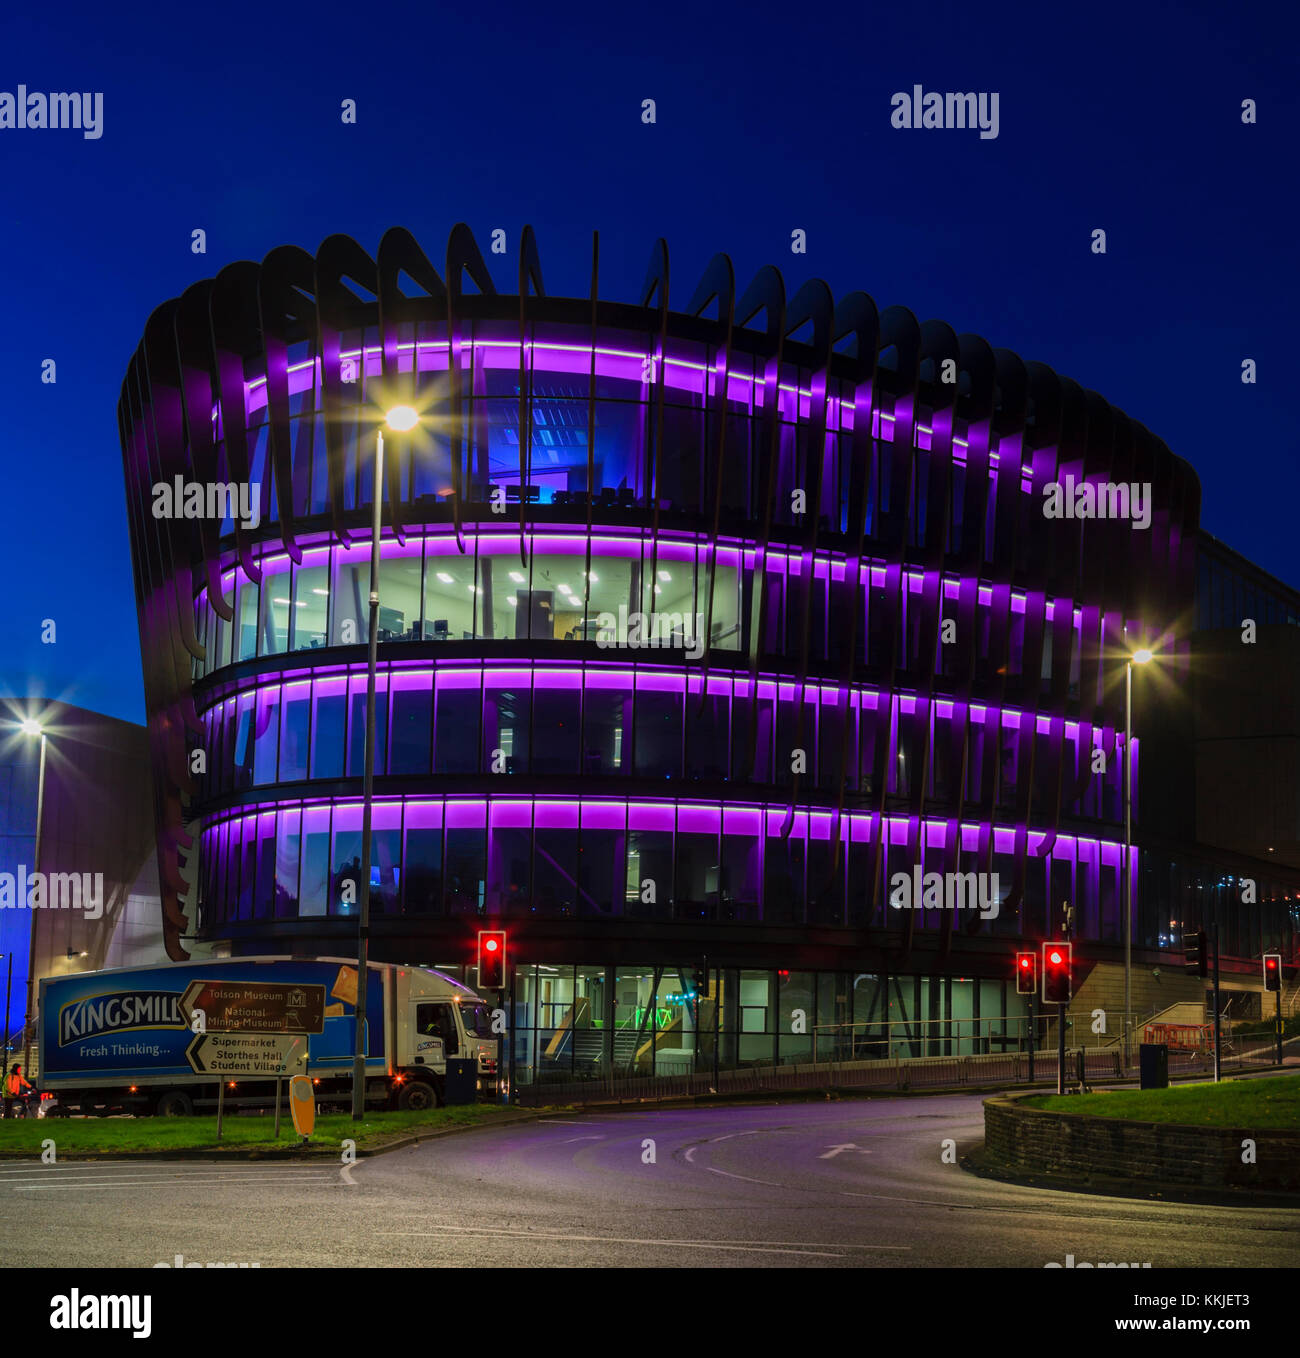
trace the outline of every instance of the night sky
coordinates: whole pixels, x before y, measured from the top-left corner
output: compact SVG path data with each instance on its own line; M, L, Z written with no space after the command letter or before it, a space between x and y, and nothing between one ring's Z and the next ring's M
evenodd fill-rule
M672 306L682 309L712 254L729 252L741 287L766 262L782 269L790 296L807 277L824 277L836 297L855 288L1057 368L1145 424L1200 473L1205 528L1294 586L1300 458L1295 430L1298 9L1286 4L964 4L523 5L342 4L9 5L0 21L0 91L102 91L104 133L0 128L0 280L8 587L0 605L0 681L9 695L46 694L134 721L145 717L116 413L121 379L152 309L230 262L347 232L372 253L388 225L408 226L437 264L453 223L467 221L486 253L490 231L506 228L511 254L486 257L501 291L513 291L520 229L534 224L549 294L587 294L592 228L601 230L601 295L634 301L657 236L670 244ZM999 132L893 129L890 97L919 83L925 91L998 92ZM807 231L807 254L790 253L793 229ZM357 100L357 125L342 124L341 102ZM1257 125L1240 121L1245 98L1258 101ZM1108 253L1091 253L1093 229L1106 229ZM1241 383L1244 358L1258 362L1258 383ZM207 232L207 254L190 253L194 229ZM56 644L40 643L44 618L56 620ZM640 121L645 98L657 101L657 123ZM58 382L42 384L42 361L53 358Z

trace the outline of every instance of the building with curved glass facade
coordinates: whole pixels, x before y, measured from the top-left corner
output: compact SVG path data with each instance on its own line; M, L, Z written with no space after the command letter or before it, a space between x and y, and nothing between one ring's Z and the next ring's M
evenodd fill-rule
M599 297L576 299L547 297L531 229L520 240L515 292L499 294L468 228L454 228L441 273L406 230L388 231L373 258L346 236L232 265L153 313L124 383L120 415L155 775L164 918L173 957L195 938L240 952L341 953L356 946L355 908L345 887L360 865L373 455L384 410L406 402L422 417L409 435L385 431L370 942L373 959L463 966L482 927L508 928L516 979L517 1052L525 1077L610 1067L662 1071L702 1057L701 1030L718 1029L721 1061L801 1060L818 1035L893 1023L916 1052L1013 1045L1021 1013L1008 962L1016 942L1056 936L1069 901L1082 975L1122 962L1124 677L1128 655L1149 646L1159 659L1144 732L1175 746L1174 696L1188 687L1200 491L1194 471L1137 422L1049 368L856 292L836 301L818 279L788 296L775 268L737 289L729 259L717 255L682 310L669 309L668 248L660 241L636 305ZM1134 856L1134 951L1148 971L1196 920L1187 890ZM996 878L992 909L891 908L892 883L914 870ZM1053 483L1146 486L1148 523L1044 514ZM1296 914L1281 878L1241 956L1278 937L1293 954Z

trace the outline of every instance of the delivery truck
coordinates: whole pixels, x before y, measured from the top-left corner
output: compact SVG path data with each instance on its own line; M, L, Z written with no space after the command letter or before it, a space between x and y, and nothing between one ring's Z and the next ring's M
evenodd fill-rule
M39 982L39 1091L56 1099L46 1104L47 1115L131 1113L181 1116L215 1109L221 1084L227 1109L272 1106L279 1082L301 1073L312 1078L320 1106L350 1107L355 1051L357 963L346 959L267 956L198 961L50 977ZM444 974L422 967L369 963L366 994L366 1105L422 1111L442 1103L448 1058L474 1061L479 1091L496 1088L499 1048L489 1008L475 992Z

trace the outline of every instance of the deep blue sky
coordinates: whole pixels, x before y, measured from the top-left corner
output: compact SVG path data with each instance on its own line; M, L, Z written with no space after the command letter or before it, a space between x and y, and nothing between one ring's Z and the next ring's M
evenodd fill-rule
M535 225L550 294L586 294L592 228L601 229L602 295L632 299L658 235L669 240L674 304L682 307L712 253L730 252L742 284L765 262L782 268L791 294L808 276L824 277L837 297L855 287L1056 367L1142 421L1200 472L1204 527L1294 585L1300 459L1295 428L1296 315L1297 9L1289 4L870 3L618 4L345 5L12 5L0 20L0 90L103 91L104 134L0 129L0 273L7 587L0 602L1 682L8 693L42 692L135 721L145 716L115 408L124 371L152 308L232 261L345 231L372 252L389 224L407 225L437 262L452 224L465 219L485 247L492 228L506 227L513 253L489 260L500 287L512 290L520 228ZM998 91L1001 132L893 130L889 97L919 81L927 91ZM1240 100L1258 100L1259 124L1242 126ZM357 126L341 124L340 101L358 100ZM1258 385L1240 383L1240 361L1258 361ZM657 125L640 123L640 100L657 100ZM793 228L808 231L808 254L790 254ZM1094 227L1108 231L1108 254L1089 252ZM190 253L193 228L207 230L207 256ZM43 359L57 360L57 385L41 385ZM39 642L45 617L57 620L57 644Z

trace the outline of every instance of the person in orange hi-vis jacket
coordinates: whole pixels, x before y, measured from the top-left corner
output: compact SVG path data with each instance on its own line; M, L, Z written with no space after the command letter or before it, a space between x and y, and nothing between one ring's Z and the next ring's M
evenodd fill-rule
M25 1104L26 1097L32 1092L33 1086L22 1076L22 1066L18 1063L14 1063L5 1079L3 1116L8 1119L11 1115L10 1106L13 1101L20 1101Z

